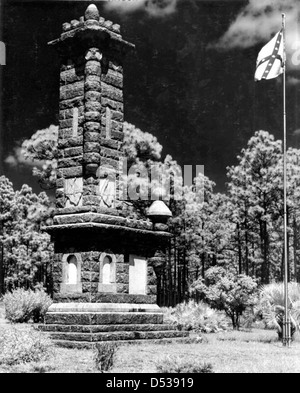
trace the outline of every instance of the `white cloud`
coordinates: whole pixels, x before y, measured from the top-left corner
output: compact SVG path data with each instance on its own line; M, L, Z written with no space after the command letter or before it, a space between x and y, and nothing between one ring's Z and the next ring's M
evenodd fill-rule
M40 160L30 160L25 158L23 154L22 149L19 145L13 149L13 153L7 156L4 162L10 166L11 167L15 168L19 166L36 167L42 167L44 163L44 161Z
M286 45L289 65L294 66L299 66L295 60L298 56L300 52L300 32L298 26L298 22L300 14L299 0L249 0L249 2L239 14L219 41L211 46L221 49L247 48L260 43L266 43L277 32L281 29L282 23L282 13L286 13Z
M289 76L287 79L287 84L292 85L292 86L299 85L300 83L300 79L299 79L295 77Z
M130 13L141 10L146 12L148 15L156 17L163 17L167 15L171 14L176 11L177 0L110 0L105 4L105 8L110 11L114 11L119 12L122 14Z

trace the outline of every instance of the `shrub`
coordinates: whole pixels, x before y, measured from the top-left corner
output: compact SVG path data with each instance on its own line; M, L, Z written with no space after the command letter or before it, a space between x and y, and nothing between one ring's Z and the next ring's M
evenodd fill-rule
M212 267L206 271L205 279L201 278L193 283L190 288L191 293L198 296L207 303L214 309L224 311L230 317L234 329L240 329L240 319L243 314L248 308L253 306L256 302L257 284L251 277L244 275L237 275L230 272L221 267Z
M185 359L179 356L167 356L157 362L156 367L158 373L213 373L213 366L209 363L203 363L198 360L194 359Z
M164 308L165 316L164 320L167 323L175 325L178 329L183 330L191 330L195 331L199 333L213 333L226 330L228 329L228 320L225 313L211 309L208 305L202 302L198 303L192 300L188 302L179 304L174 308Z
M0 364L10 365L9 366L22 363L45 361L50 357L52 348L50 339L45 334L38 331L31 327L25 330L20 330L13 327L2 332L1 331L0 340Z
M115 343L102 342L104 343L98 343L96 346L96 353L95 358L96 368L101 372L107 372L113 367L114 359L115 361L116 351L118 347L119 346Z
M8 293L4 296L5 314L6 318L13 323L25 323L31 320L36 323L43 321L45 315L52 302L51 298L42 290L36 290L36 291L20 289L17 289L12 292Z
M283 326L285 298L284 293L284 285L281 283L272 283L267 285L261 286L260 291L259 302L258 302L256 314L260 316L265 324L266 328L277 330L279 339L282 339L282 330ZM292 337L299 327L300 317L300 285L294 282L288 284L289 295L288 304L292 324L291 327Z

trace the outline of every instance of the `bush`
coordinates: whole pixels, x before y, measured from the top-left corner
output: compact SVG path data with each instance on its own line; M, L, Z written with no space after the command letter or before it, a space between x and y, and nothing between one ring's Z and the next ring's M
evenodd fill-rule
M199 333L213 333L226 330L228 329L228 319L224 313L212 309L206 304L202 302L198 303L192 300L188 302L177 305L175 308L164 308L165 316L165 322L176 326L179 330L191 330L195 331Z
M119 346L115 343L110 343L105 342L101 343L96 344L96 352L95 359L96 367L101 373L106 372L107 372L113 367L114 359L115 361L116 351L118 347Z
M157 371L159 373L213 373L213 366L209 363L204 363L197 361L199 360L191 359L187 360L179 356L167 356L159 361L156 365Z
M248 276L241 274L242 275L237 275L221 267L213 267L207 270L205 278L200 278L193 283L190 288L191 294L198 296L202 300L209 304L210 307L216 310L225 311L226 315L231 318L233 329L240 329L240 319L244 312L250 307L254 306L256 302L257 284L255 280Z
M284 314L284 304L285 306L284 297L284 285L281 283L270 283L272 284L265 285L260 288L260 293L258 305L256 307L256 315L260 316L264 323L266 328L277 330L279 339L282 339L282 334ZM300 285L294 282L288 284L289 295L288 304L289 310L290 312L292 336L294 336L297 328L299 328L300 316Z
M25 323L31 320L36 323L42 322L46 313L52 302L51 298L42 290L36 290L36 291L20 289L17 289L12 292L8 293L4 296L5 315L8 320L13 323Z
M30 327L30 329L23 330L15 329L17 328L5 329L0 335L0 364L10 365L9 366L22 363L35 362L43 361L48 359L52 353L51 348L51 341L45 334L35 330L34 328Z

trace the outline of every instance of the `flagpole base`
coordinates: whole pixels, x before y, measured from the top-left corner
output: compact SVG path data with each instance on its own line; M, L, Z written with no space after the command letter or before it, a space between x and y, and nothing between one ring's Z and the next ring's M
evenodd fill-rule
M282 340L283 346L288 347L290 348L291 346L292 337L291 336L291 321L289 320L283 323L283 338Z

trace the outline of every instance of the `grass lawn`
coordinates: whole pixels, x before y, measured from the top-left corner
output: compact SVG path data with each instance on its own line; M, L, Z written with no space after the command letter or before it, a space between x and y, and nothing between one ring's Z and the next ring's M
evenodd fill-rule
M292 348L283 348L281 343L275 341L276 336L274 332L259 330L249 332L231 332L219 334L211 334L204 336L204 342L197 344L155 344L145 343L138 345L123 345L119 347L112 373L156 373L156 363L166 356L178 355L182 358L199 360L212 364L214 372L219 373L300 373L300 345L299 338L293 343ZM93 350L66 349L54 347L50 359L39 363L32 363L9 366L0 364L0 373L33 373L37 372L56 373L94 373L98 372L95 366ZM11 325L0 325L0 334L2 329L12 329ZM14 327L18 329L24 329L29 328L24 325Z
M300 373L300 333L298 332L291 348L284 348L277 338L276 332L256 329L252 331L228 332L203 335L203 342L195 344L159 344L143 343L139 345L123 345L119 347L112 373L156 373L156 363L162 360L166 355L198 360L212 364L214 372L219 373ZM95 366L93 350L65 349L53 346L52 354L49 360L38 363L32 363L9 366L0 364L0 373L32 373L36 372L59 373L94 373L98 372ZM11 325L4 322L4 307L0 301L0 334L6 329L24 330L31 328L27 325Z

